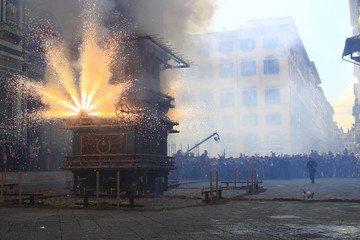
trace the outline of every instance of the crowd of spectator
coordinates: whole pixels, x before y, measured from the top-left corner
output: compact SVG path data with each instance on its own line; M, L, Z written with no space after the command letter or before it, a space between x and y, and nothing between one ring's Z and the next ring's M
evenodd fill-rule
M28 171L51 171L58 170L62 160L62 156L59 152L55 146L46 145L42 146L38 144L38 141L35 141L31 144L29 146L20 141L18 142L1 142L0 147L0 172L3 172L5 169L9 172Z
M241 153L239 157L228 157L220 156L216 158L210 158L206 151L200 156L195 156L191 154L185 154L180 151L173 155L177 169L170 172L170 179L186 180L207 179L210 171L218 171L220 180L234 180L234 170L236 170L237 179L246 179L247 171L256 170L257 177L260 179L282 179L303 178L308 177L307 163L310 157L317 162L315 178L331 178L333 177L348 178L360 177L360 154L350 153L346 150L341 153L334 153L330 152L320 154L316 151L312 151L308 154L300 154L290 155L273 153L268 156L263 156L257 155L249 156Z
M239 154L239 157L227 157L223 156L213 157L209 157L206 150L201 156L196 156L179 151L173 156L175 161L176 169L170 172L170 179L185 180L207 179L210 171L218 171L221 180L233 180L235 169L237 179L246 179L247 171L256 170L257 177L260 179L280 179L303 178L308 177L307 163L310 157L317 163L315 178L329 178L336 177L347 178L360 177L360 154L349 152L345 149L343 153L333 153L331 152L318 154L315 150L308 154L300 154L290 155L273 153L267 156ZM10 142L2 142L0 149L1 156L0 167L0 171L4 171L5 167L9 171L41 171L58 170L62 159L62 155L53 145L41 146L36 142L29 147L21 142L14 143Z

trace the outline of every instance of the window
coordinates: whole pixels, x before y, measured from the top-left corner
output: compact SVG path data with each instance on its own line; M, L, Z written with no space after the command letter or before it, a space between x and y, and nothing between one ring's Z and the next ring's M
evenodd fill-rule
M236 136L233 134L223 134L221 138L222 143L230 144L234 144L236 141Z
M9 77L5 78L2 78L0 84L0 96L3 98L1 102L0 100L0 113L2 113L1 115L2 119L5 115L8 119L11 119L13 117L14 113L13 114L14 108L13 110L14 100L15 96L8 94L9 93L6 88L6 84L5 83Z
M247 61L241 62L241 75L244 76L251 76L256 75L256 63L253 59L253 61Z
M265 104L270 105L275 104L279 104L280 102L280 89L277 87L273 87L275 88L269 88L265 89Z
M256 89L243 89L242 92L242 102L243 106L256 106L257 104L257 102Z
M211 129L214 128L215 124L214 125L214 120L212 118L204 117L206 118L201 118L199 122L199 128L207 129Z
M260 138L255 132L250 132L252 133L247 133L242 137L244 150L245 148L247 152L251 152L257 149L258 149L258 145L261 139Z
M185 81L189 80L189 81L191 80L195 80L196 76L194 69L195 68L185 68L184 70L183 68L182 75L184 77L182 77Z
M212 107L214 103L213 100L213 93L210 91L204 91L199 94L199 101L200 107Z
M7 97L6 101L7 107L7 117L10 119L14 117L13 115L14 115L13 111L14 111L13 107L14 99L13 100L12 96L8 96L10 97Z
M213 74L213 72L211 64L207 64L205 65L199 65L198 70L199 79L208 79L212 78Z
M277 113L268 113L270 114L266 114L265 119L266 125L272 126L277 125L281 125L281 115Z
M222 91L220 95L220 106L223 107L234 107L235 105L235 96L234 91L230 90L225 90L227 91Z
M271 146L277 145L281 145L282 140L281 133L274 132L267 134L265 140L267 145L273 145Z
M182 121L184 125L184 127L188 128L189 129L196 128L198 127L197 120L198 119L192 118L187 118L183 120Z
M248 51L254 49L255 47L255 43L254 39L242 39L244 40L240 40L240 49L244 51Z
M211 43L206 43L202 45L201 48L201 53L205 55L210 55L212 52L212 47Z
M136 71L136 69L134 61L129 60L131 61L127 62L124 66L124 71L126 81L127 80L134 79L134 75Z
M223 119L223 127L226 129L233 129L234 127L233 121L233 117L231 116L224 116Z
M160 78L160 69L158 64L156 64L153 62L149 67L150 69L149 73L150 72L152 77L150 78L149 79L150 83L154 90L160 89L160 82L158 81Z
M195 103L196 105L196 99L194 94L192 94L186 93L181 96L181 105L182 107L186 107L193 106Z
M282 138L281 133L273 132L268 134L267 134L265 138L265 142L268 148L273 150L276 149L281 149L282 147Z
M219 52L224 53L229 53L233 51L233 42L231 41L221 41L223 42L219 42Z
M7 99L5 98L6 94L6 88L3 81L2 80L1 78L0 85L0 95L3 99L1 102L0 100L0 112L4 112L5 114L7 107L6 100L4 101L4 98Z
M221 78L230 78L234 76L234 72L233 63L221 63L219 66L219 74Z
M265 59L264 62L264 74L275 74L279 73L279 60L277 59Z
M276 48L278 45L278 37L276 36L274 37L268 37L263 39L263 48L268 49Z
M249 115L244 115L242 119L242 125L245 127L256 127L258 124L258 118L256 114L247 114Z

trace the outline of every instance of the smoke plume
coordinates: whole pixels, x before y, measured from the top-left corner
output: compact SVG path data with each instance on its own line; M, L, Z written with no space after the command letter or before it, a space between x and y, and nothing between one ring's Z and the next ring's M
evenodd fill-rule
M78 1L68 0L28 0L26 4L28 15L30 22L40 16L49 18L58 25L64 35L69 37L74 36L77 30L76 27L81 15L81 9L83 5L95 4L103 9L102 14L96 17L103 19L114 14L114 10L119 12L130 21L132 30L140 34L158 34L177 47L181 47L185 35L189 33L194 33L206 31L210 25L216 9L216 0L150 0L94 0L88 1L82 0Z

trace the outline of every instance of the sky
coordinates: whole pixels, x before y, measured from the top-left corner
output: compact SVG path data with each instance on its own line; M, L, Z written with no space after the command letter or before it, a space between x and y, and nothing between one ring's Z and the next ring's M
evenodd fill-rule
M351 115L354 102L353 87L353 83L357 81L353 74L354 65L341 59L344 47L346 38L353 36L350 20L349 0L216 0L218 7L213 20L211 31L234 30L238 29L247 20L277 17L285 17L292 16L297 26L298 32L308 54L310 61L314 62L322 82L320 86L323 90L326 98L333 107L335 111L334 120L345 130L350 127L353 120Z

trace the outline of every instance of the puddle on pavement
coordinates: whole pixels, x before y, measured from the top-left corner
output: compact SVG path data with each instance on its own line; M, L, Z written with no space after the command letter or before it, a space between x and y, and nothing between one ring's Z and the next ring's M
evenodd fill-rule
M216 219L210 219L211 222L215 222L215 223L220 221Z
M296 218L300 218L300 217L293 215L277 215L275 216L268 216L268 217L276 219L281 219Z
M309 225L287 224L282 224L285 226L295 229L303 234L320 234L327 237L334 238L356 239L360 237L360 227L358 227L347 225L325 225L321 224Z
M355 208L360 208L360 205L351 205L353 206L349 206Z

